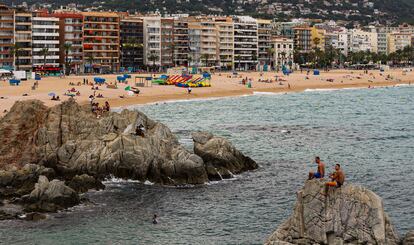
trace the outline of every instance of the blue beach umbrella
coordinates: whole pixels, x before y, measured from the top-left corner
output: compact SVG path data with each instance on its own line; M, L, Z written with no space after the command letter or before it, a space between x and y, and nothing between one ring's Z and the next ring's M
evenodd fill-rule
M57 95L53 92L52 92L47 95L49 96L55 96Z

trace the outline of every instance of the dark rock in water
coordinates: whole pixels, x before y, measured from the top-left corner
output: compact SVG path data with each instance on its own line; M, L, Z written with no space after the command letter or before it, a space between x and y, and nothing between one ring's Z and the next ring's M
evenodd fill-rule
M299 244L373 244L396 245L400 243L399 238L387 215L384 211L381 198L371 191L362 187L350 185L345 185L340 188L331 189L325 195L325 185L321 182L317 180L307 181L303 189L299 191L293 214L268 238L265 245Z
M409 232L408 232L403 240L403 243L401 244L406 245L414 245L414 230Z
M37 221L42 220L47 218L48 217L44 214L36 212L33 212L25 214L24 220L31 221Z
M86 174L82 174L84 175L77 175L70 180L66 181L66 185L74 190L79 193L83 193L89 191L87 190L93 189L98 190L105 189L105 185L104 185L98 180L97 180L93 177Z
M1 220L5 220L16 219L17 217L17 216L13 214L5 212L4 210L0 210L0 222Z
M80 200L78 194L72 189L64 184L64 182L56 179L50 181L44 176L40 176L38 181L35 186L35 189L26 197L24 201L28 203L26 206L26 211L49 212L54 212L58 210L67 208L79 204Z
M256 162L250 158L244 155L239 151L227 140L221 137L218 137L206 132L194 132L192 136L194 143L194 153L202 158L204 162L208 176L210 180L220 180L224 178L229 178L233 177L233 174L238 174L242 172L259 168Z

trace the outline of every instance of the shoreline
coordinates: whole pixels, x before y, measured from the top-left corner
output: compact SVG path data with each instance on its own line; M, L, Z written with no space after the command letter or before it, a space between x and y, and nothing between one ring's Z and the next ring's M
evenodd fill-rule
M91 85L82 85L83 79L87 79L92 83L94 76L69 76L64 78L52 77L43 78L36 89L32 90L33 80L24 81L18 86L12 86L5 82L0 82L0 116L10 109L16 101L35 99L42 101L47 106L53 106L70 98L64 95L70 88L79 91L80 95L73 98L80 104L88 104L90 95L96 91L96 95L100 93L105 97L95 99L101 105L108 101L112 108L123 108L136 105L144 105L154 103L161 103L179 100L184 101L211 99L218 99L227 97L248 96L257 93L293 93L302 92L308 89L330 89L361 88L391 86L414 83L414 72L404 72L401 68L384 72L370 71L362 75L363 71L348 70L334 70L327 72L321 72L320 76L308 75L304 73L296 72L287 76L274 72L240 72L235 76L229 72L212 74L211 87L193 88L192 93L188 95L186 89L174 86L154 85L147 87L140 87L140 95L128 96L124 88L128 86L134 86L134 76L151 76L151 74L131 74L132 78L126 83L118 83L117 89L111 89L104 85L99 86L99 90L91 90ZM107 84L114 84L118 75L102 75L106 80ZM239 82L246 78L251 78L253 87L249 88ZM50 93L60 96L61 101L51 101ZM259 80L272 80L272 83L259 82ZM279 81L275 81L276 75Z

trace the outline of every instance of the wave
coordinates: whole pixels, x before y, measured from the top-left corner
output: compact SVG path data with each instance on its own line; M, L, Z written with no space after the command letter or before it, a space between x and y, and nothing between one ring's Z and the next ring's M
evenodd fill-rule
M334 88L332 89L305 89L304 92L325 92L338 91L342 89L340 89Z
M111 176L108 178L101 182L104 184L110 184L127 183L139 183L141 182L137 180L127 179L118 178L114 176Z
M266 95L268 96L279 95L288 94L285 92L255 92L257 91L253 92L253 95Z

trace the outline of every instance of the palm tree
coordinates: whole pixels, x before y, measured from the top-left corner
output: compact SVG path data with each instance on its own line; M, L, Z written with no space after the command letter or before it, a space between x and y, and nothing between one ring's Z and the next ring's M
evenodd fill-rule
M62 47L64 49L65 55L65 74L68 75L69 75L70 69L67 68L70 67L70 63L71 63L69 59L69 53L72 49L72 44L70 43L64 43Z
M94 62L94 57L92 53L89 53L91 54L87 57L88 63L89 63L91 68L90 71L92 71L92 67Z
M240 71L241 61L241 56L240 55L236 55L235 59L238 61L238 67Z
M22 49L19 43L15 43L11 48L10 52L15 58L16 70L19 70L19 60L21 49Z
M155 63L159 58L160 57L153 52L152 51L148 57L148 60L153 62L153 67L155 67Z
M49 53L49 49L47 48L42 48L40 51L40 55L43 56L43 67L47 66L46 65L46 60L47 56Z
M275 49L271 47L270 46L267 50L267 54L269 59L269 65L271 69L272 67L272 61L275 51Z
M205 67L209 66L208 65L208 63L210 56L209 54L202 54L201 57L201 59L205 61Z

